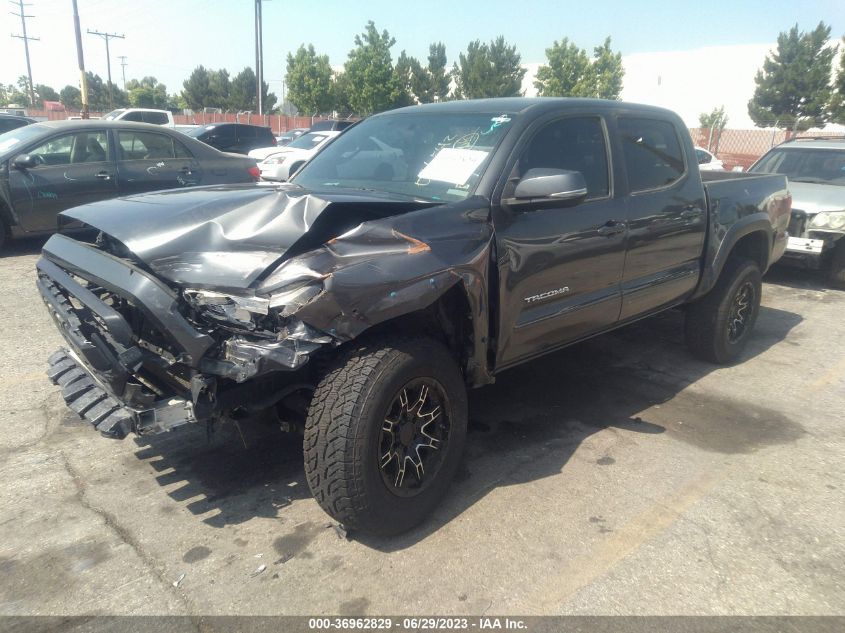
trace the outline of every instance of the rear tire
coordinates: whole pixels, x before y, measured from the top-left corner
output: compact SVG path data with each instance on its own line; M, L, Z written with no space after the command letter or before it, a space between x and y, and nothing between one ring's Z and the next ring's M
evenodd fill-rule
M318 385L310 406L304 434L305 470L309 486L316 500L327 513L346 527L380 535L393 535L406 531L424 520L443 497L458 467L465 441L467 422L467 400L463 378L454 360L444 346L434 340L381 336L350 345L334 362Z
M731 258L726 264L715 286L708 294L688 306L685 324L685 338L690 351L700 359L719 364L729 364L737 360L747 344L759 313L762 285L760 267L749 259Z
M831 285L840 288L845 288L845 238L840 238L836 245L832 256L828 273L828 278Z

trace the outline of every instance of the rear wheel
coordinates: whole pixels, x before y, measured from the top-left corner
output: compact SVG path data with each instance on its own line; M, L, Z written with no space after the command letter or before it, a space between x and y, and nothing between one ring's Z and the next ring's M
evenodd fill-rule
M705 296L688 306L685 325L686 344L695 356L714 363L725 364L736 361L745 347L758 317L762 290L761 273L758 265L751 260L736 258L727 262L715 287Z
M434 340L379 337L351 347L340 356L318 385L309 410L304 436L305 466L308 483L315 498L325 511L348 528L386 535L401 533L423 521L444 495L458 467L465 439L467 422L467 401L462 375L448 351Z

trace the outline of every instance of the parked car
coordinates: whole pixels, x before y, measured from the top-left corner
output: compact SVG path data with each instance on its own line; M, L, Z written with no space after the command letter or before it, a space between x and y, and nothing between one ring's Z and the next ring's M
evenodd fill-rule
M336 131L310 133L305 134L283 147L263 148L250 151L249 156L257 160L261 178L267 180L284 181L331 140L341 133Z
M35 123L35 120L27 117L12 115L0 114L0 134L4 133L11 130Z
M147 123L162 126L171 127L175 126L173 115L170 111L155 109L133 108L120 108L112 111L101 117L105 120Z
M163 127L145 124L98 120L94 121L58 121L32 124L0 135L0 251L5 238L57 231L57 216L59 212L74 206L127 194L204 184L255 182L259 175L254 161L245 157L228 156L200 142Z
M354 121L332 120L323 120L313 123L312 125L308 130L309 132L342 131L350 127L356 123Z
M789 226L789 236L784 263L824 270L833 284L845 286L845 195L845 138L797 138L774 147L749 168L749 173L776 173L788 176L793 197L793 204Z
M696 146L694 149L700 170L706 171L710 170L715 171L724 170L723 162L717 158L714 154L703 148Z
M280 146L285 146L305 133L309 130L305 128L295 128L285 132L279 136L277 136L277 144Z
M78 207L63 215L98 228L104 238L93 244L57 234L46 243L38 267L38 287L68 346L49 358L49 374L70 406L109 437L162 432L191 422L215 423L268 410L288 429L304 428L304 466L310 490L323 509L348 528L384 534L399 533L422 521L444 494L459 465L467 430L467 388L490 384L500 372L541 355L669 308L685 307L687 344L696 356L715 363L737 362L750 338L760 308L761 274L784 253L790 200L785 176L699 172L690 136L681 118L667 110L603 100L518 98L450 102L404 108L372 116L339 136L311 159L288 184L265 187L194 188ZM358 151L375 139L400 150L407 169L386 179L383 168ZM366 161L350 178L339 176L340 167Z
M277 142L270 128L266 127L235 123L215 123L201 126L192 130L188 130L186 134L222 151L235 153L246 154L255 148L275 147Z

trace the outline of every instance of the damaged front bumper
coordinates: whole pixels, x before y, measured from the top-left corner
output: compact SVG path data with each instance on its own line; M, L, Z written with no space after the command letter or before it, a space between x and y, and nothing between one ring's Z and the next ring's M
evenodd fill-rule
M233 336L220 344L207 333L196 328L179 310L177 293L128 261L58 234L49 240L37 265L37 284L43 300L68 345L49 358L48 377L62 388L62 395L70 408L89 421L104 435L121 439L131 432L141 435L164 432L192 422L207 421L259 400L268 401L266 393L284 386L285 381L302 380L292 375L308 361L308 355L323 345L318 332L304 325L293 328L287 341L256 343L243 336Z
M151 408L137 409L127 406L110 393L106 386L102 384L93 371L89 370L74 352L62 348L49 358L47 375L52 382L62 388L62 396L69 408L90 423L104 436L121 440L131 432L141 435L161 433L195 421L192 402L176 397L153 402Z

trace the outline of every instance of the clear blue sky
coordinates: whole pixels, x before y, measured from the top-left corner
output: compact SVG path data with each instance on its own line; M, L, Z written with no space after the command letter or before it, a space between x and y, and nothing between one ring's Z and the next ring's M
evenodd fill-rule
M832 38L845 36L845 0L700 0L696 2L619 1L563 2L528 0L443 1L366 0L362 2L267 0L264 4L265 77L278 95L286 54L303 43L313 43L318 52L328 54L333 65L342 66L354 38L370 18L396 38L394 57L402 50L424 59L431 41L444 41L450 65L471 39L489 40L501 34L520 51L524 63L544 61L544 49L563 36L590 50L610 34L613 48L626 55L641 52L687 50L710 46L775 42L778 32L798 23L801 29L811 29L821 20L832 26ZM253 0L78 0L83 32L87 29L124 33L126 40L111 40L112 76L119 86L122 74L117 55L127 55L126 78L155 75L175 93L195 65L228 69L232 75L254 62ZM42 39L31 43L34 82L50 84L58 89L77 80L70 0L25 0L30 3L29 33ZM20 22L4 11L0 23L0 81L9 84L25 73L22 43L7 34L20 32ZM105 46L100 38L83 34L87 69L106 77Z

